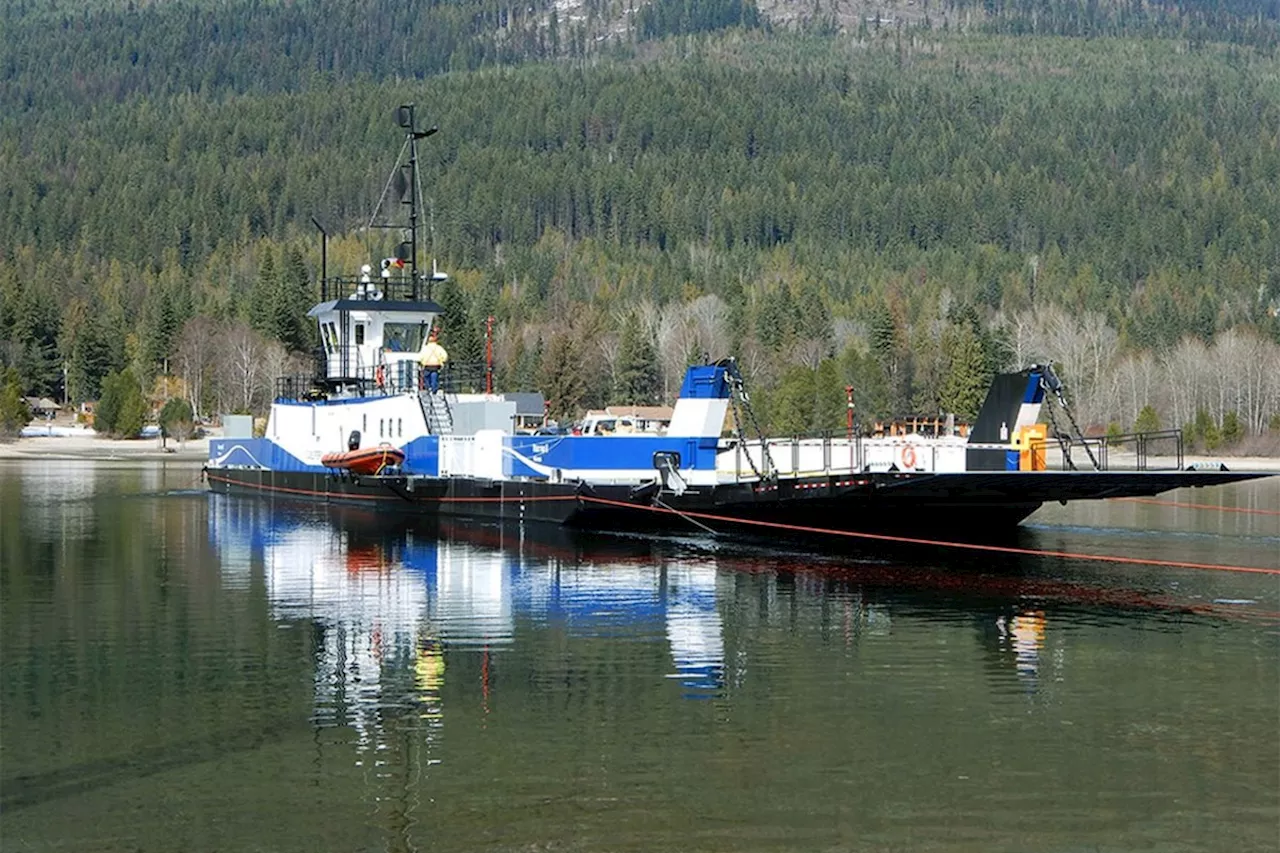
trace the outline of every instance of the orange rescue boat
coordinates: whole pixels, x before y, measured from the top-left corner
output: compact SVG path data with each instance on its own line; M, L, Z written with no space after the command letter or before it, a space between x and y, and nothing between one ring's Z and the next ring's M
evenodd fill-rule
M373 447L325 454L321 458L321 464L328 468L340 469L363 475L372 475L380 473L384 468L399 466L405 459L404 452L388 444L383 444Z

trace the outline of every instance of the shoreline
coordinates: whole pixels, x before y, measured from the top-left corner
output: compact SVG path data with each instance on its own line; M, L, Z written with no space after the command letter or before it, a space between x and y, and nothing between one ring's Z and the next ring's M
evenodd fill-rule
M0 443L0 460L36 460L134 461L202 462L208 459L210 437L190 440L180 447L176 441L170 439L163 450L158 439L119 440L96 436L34 436ZM1186 455L1182 466L1225 464L1229 470L1243 472L1252 471L1280 473L1280 457L1266 456L1216 456ZM1165 461L1152 458L1153 463Z
M167 447L162 449L159 439L154 438L120 440L94 436L34 436L0 443L0 460L43 460L204 462L209 456L209 438L188 440L182 447L173 439L166 441Z

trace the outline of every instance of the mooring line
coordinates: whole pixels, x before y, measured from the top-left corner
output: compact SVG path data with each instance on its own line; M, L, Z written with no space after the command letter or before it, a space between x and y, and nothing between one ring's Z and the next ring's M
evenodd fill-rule
M1275 516L1280 516L1280 510L1276 510L1236 507L1229 507L1206 504L1162 500L1153 498L1133 497L1111 498L1114 500L1182 508L1205 509L1226 512L1233 512Z
M594 497L584 496L580 497L584 501L644 511L677 514L687 518L695 518L797 532L822 534L871 540L1009 554L1105 562L1123 564L1247 573L1280 576L1280 568L1270 568L1224 564L1212 564L1046 550L1038 550L1007 546L928 539L832 529L740 518L696 511L682 511L678 513L673 509Z
M682 512L671 507L656 497L655 502L658 506L675 514L685 519L693 525L714 536L717 535L717 531Z

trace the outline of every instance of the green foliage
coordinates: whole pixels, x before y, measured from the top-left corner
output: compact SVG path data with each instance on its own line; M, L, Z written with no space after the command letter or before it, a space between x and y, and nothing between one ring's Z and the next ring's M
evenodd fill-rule
M1224 414L1221 429L1221 441L1226 445L1232 445L1238 442L1244 435L1244 429L1237 412L1232 409Z
M1205 450L1211 451L1217 449L1222 443L1222 439L1220 431L1216 424L1210 423L1205 429L1202 438Z
M814 389L815 395L812 412L811 431L826 432L844 432L847 410L844 384L840 379L838 362L834 359L824 359L819 365L814 378Z
M142 334L142 370L144 376L151 376L162 370L171 351L174 340L181 327L182 320L167 287L163 285L154 285L150 289L144 302L141 324Z
M1108 423L1106 430L1106 437L1114 439L1124 434L1123 428L1119 422L1113 421Z
M316 301L317 295L311 286L311 277L301 252L295 245L287 249L284 268L280 274L277 308L277 322L281 331L280 340L290 352L311 352L318 344L316 326L306 314Z
M76 318L76 322L67 322L64 327L65 335L61 345L62 351L67 354L68 378L68 399L73 402L84 402L98 399L101 393L103 378L113 370L120 370L125 366L124 333L119 327L113 325L113 313L123 319L118 309L111 313L97 297L83 303L83 310L78 317L72 308L67 313Z
M732 27L757 28L761 23L759 11L751 0L656 0L641 7L639 17L640 34L643 38L651 39L680 34L712 31Z
M476 318L469 309L467 296L456 283L449 282L436 290L437 300L443 309L439 320L440 332L440 342L449 352L451 361L456 365L478 364L484 361L483 319Z
M892 412L889 391L885 374L881 366L873 356L860 353L856 347L849 347L840 358L840 377L844 385L852 387L855 407L855 418L861 423L889 416Z
M109 373L103 381L102 395L95 411L95 428L98 432L116 437L132 438L138 435L145 423L148 407L137 377L130 368L118 373Z
M605 7L572 24L542 0L517 8L484 0L394 0L129 4L105 0L83 9L6 13L0 66L0 365L17 367L24 393L51 392L67 363L72 398L94 399L106 374L133 364L140 379L174 356L176 330L187 317L243 318L291 351L311 350L315 328L303 315L315 297L301 247L314 245L313 212L331 230L330 265L343 274L389 253L401 234L365 228L395 139L389 109L412 98L442 134L421 144L432 248L468 284L443 287L445 338L456 363L480 359L482 318L494 314L518 343L511 365L498 364L502 387L532 387L550 356L532 341L567 334L593 370L592 336L617 333L638 303L664 307L715 293L731 315L714 344L734 354L756 346L770 369L763 391L797 362L819 363L839 340L838 381L853 384L862 415L905 413L912 402L969 411L980 383L1004 358L988 324L1036 303L1102 312L1131 348L1159 349L1245 323L1280 332L1265 316L1280 293L1274 224L1280 221L1280 100L1274 17L1254 0L1216 6L1185 0L1147 8L1066 4L954 6L975 19L964 33L808 37L769 32L751 2L662 0L637 11L631 37L705 33L646 46L642 63L601 35L617 22ZM535 62L493 73L470 70L594 52L593 62ZM597 372L587 378L579 403L606 394ZM825 423L815 386L804 424ZM937 308L944 291L962 308L949 317ZM589 327L572 324L585 311L607 318ZM1208 33L1260 50L1207 43Z
M1192 431L1196 441L1202 444L1205 450L1214 450L1222 443L1222 436L1218 426L1205 408L1199 408L1196 413L1192 427Z
M1148 404L1141 409L1134 423L1133 428L1135 432L1154 432L1160 430L1160 422L1156 411L1152 405Z
M768 432L781 435L804 435L830 431L841 432L845 429L846 407L846 396L839 378L839 367L833 359L826 359L815 370L803 365L794 365L786 371L775 389L765 396L763 406Z
M9 367L0 372L0 440L15 437L31 419L32 414L21 391L21 380L16 368Z
M968 324L950 327L943 337L947 368L940 397L941 411L954 413L960 418L972 421L976 417L991 382L991 373L988 360L977 332Z
M814 371L804 365L794 365L786 371L775 389L768 395L766 408L768 429L771 433L781 435L799 435L809 432L812 417L811 413L816 390Z
M94 410L94 426L97 432L106 435L112 434L118 421L124 396L126 392L121 383L122 374L113 371L107 374L102 380L101 395Z
M542 361L540 372L540 386L549 405L549 413L552 418L563 421L571 420L581 411L588 393L579 346L569 334L560 333L552 336Z
M281 312L282 304L280 298L280 280L276 270L273 251L268 247L263 253L251 297L247 305L248 319L252 328L265 336L278 338L285 330L286 319Z
M190 433L193 427L193 412L190 404L185 398L172 398L166 401L159 414L159 423L164 435L176 438L180 441L184 441Z
M619 348L616 384L612 397L615 402L625 404L650 405L657 404L661 389L661 381L655 348L650 340L644 335L636 318L632 317L623 326Z

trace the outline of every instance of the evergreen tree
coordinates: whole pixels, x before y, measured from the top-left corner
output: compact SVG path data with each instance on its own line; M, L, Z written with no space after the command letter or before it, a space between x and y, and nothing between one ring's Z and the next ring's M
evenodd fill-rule
M1217 425L1206 408L1201 407L1197 409L1191 431L1195 440L1201 443L1206 450L1215 450L1221 442L1221 434Z
M587 392L586 384L583 377L580 349L568 333L556 333L549 341L541 366L541 386L547 400L551 417L563 422L570 420L578 415Z
M1160 423L1159 418L1155 409L1152 405L1148 404L1141 409L1136 420L1133 427L1135 432L1157 432L1160 428Z
M1243 438L1244 433L1244 429L1237 412L1232 409L1224 414L1221 430L1221 439L1224 444L1231 445Z
M447 282L436 291L442 310L438 323L440 328L440 343L449 352L451 365L458 369L468 368L481 375L476 368L484 362L483 338L479 324L473 318L469 310L467 296L458 285L452 282Z
M287 329L283 328L280 321L283 312L280 299L280 283L276 270L273 251L268 247L263 250L263 254L251 294L251 299L248 309L248 319L252 328L269 339L282 340L282 334L287 334Z
M287 251L285 265L278 278L274 324L279 332L281 341L290 352L311 352L316 344L315 324L307 314L315 301L310 277L301 253L295 246Z
M190 434L193 426L193 415L192 408L189 402L183 398L170 398L162 408L159 415L159 422L163 435L167 437L171 436L183 443Z
M538 388L539 373L543 358L543 348L541 342L537 342L533 346L520 348L518 356L510 369L510 374L507 385L511 390L520 391L528 391Z
M32 414L22 394L21 381L17 370L11 367L0 371L0 439L9 439L17 436L32 418Z
M910 362L910 354L906 347L906 332L898 316L886 305L881 304L873 312L870 323L871 353L883 372L886 382L888 412L895 414L905 413L910 397L912 372Z
M124 374L111 371L103 379L101 385L101 393L94 411L94 427L97 432L106 435L114 433L123 401L124 391L121 385L121 379Z
M144 304L142 340L143 367L148 375L164 370L166 362L171 354L173 343L181 324L176 308L166 286L157 283L152 288Z
M835 359L823 359L814 375L814 397L810 430L815 432L844 431L847 406L844 387L839 378L839 368Z
M110 373L103 381L102 395L95 412L95 430L115 437L132 438L138 435L145 423L148 407L137 378L130 368L118 373Z
M861 353L856 345L847 348L839 358L839 377L842 385L852 387L855 407L855 420L862 425L890 414L890 402L887 381L882 368L873 356Z
M961 419L971 420L975 418L990 384L990 376L987 372L987 362L980 340L968 324L949 327L943 337L947 366L939 401L942 411L954 413Z
M812 425L815 395L815 372L804 365L793 365L783 375L776 389L768 395L766 409L771 430L781 435L800 435L809 432Z
M101 394L104 377L113 370L123 366L114 362L114 349L109 338L110 332L102 315L100 306L91 304L80 327L72 341L68 365L68 398L73 402L81 402L98 399Z
M616 387L612 396L615 401L622 404L651 405L657 401L661 392L661 377L655 349L650 340L642 333L639 321L633 316L624 325L619 346Z
M123 438L134 438L138 437L148 418L149 406L147 401L135 376L126 371L127 382L121 381L124 387L124 395L116 425L116 434Z
M61 377L61 364L57 357L57 339L61 321L61 310L50 288L28 284L20 293L13 308L10 332L11 345L3 359L18 370L21 386L30 396L50 393Z

